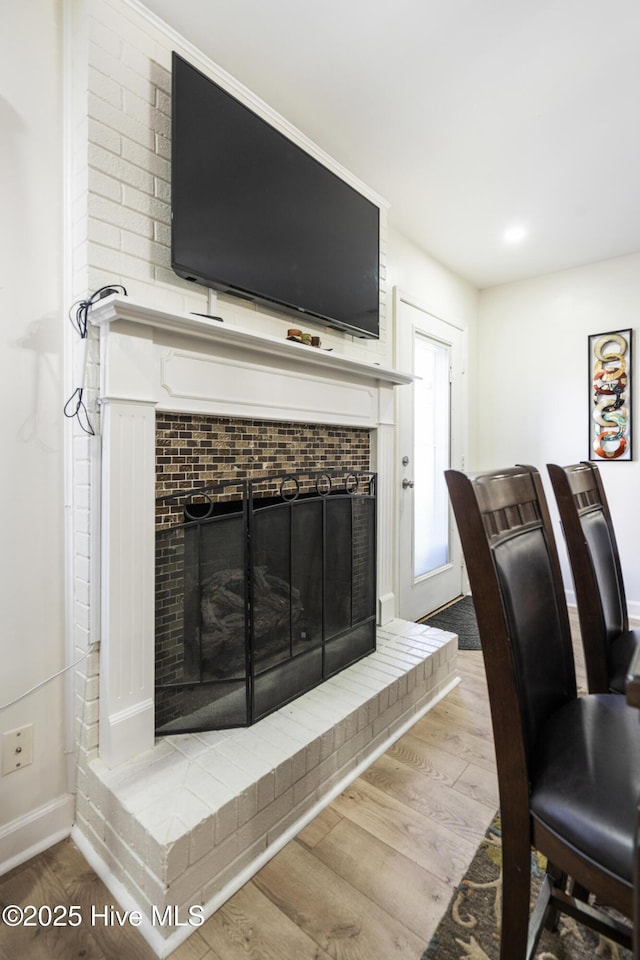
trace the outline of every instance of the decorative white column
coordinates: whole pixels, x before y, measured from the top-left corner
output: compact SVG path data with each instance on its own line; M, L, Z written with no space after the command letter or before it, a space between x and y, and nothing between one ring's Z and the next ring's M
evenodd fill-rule
M378 427L375 433L375 456L377 475L377 505L378 509L377 528L378 600L377 620L380 626L397 615L396 577L395 508L394 484L397 476L394 459L395 450L394 405L393 387L389 384L380 384L378 392Z
M155 405L152 383L154 366L151 329L129 331L121 324L103 324L100 333L102 456L101 509L101 637L100 670L100 755L108 766L113 767L152 747L154 742L154 666L155 512Z
M155 404L108 399L102 405L103 441L102 508L102 564L100 700L100 754L109 766L114 766L153 746L154 738L154 594Z

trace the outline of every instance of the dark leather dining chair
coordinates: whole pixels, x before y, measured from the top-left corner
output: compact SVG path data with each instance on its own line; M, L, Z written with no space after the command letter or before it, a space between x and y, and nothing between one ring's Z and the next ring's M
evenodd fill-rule
M471 477L457 471L446 471L446 480L460 535L477 616L489 692L500 799L503 868L500 960L532 958L543 921L552 926L560 910L630 947L633 928L601 913L579 898L587 890L601 903L632 919L635 905L633 876L636 845L637 799L640 794L640 714L623 697L612 694L577 696L570 628L557 551L540 476L535 468L522 466ZM529 916L531 845L548 858L549 867L530 921ZM570 896L568 889L578 889L578 896ZM640 956L634 943L634 959Z
M571 567L583 646L589 691L624 693L626 672L633 653L640 642L640 631L629 630L625 590L615 532L600 472L596 464L583 462L564 467L552 463L547 466L559 513Z

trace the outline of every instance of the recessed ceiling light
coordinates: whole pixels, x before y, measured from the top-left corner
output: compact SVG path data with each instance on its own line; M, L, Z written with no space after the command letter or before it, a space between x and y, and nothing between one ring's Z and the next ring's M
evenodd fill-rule
M503 241L508 244L515 244L523 241L527 237L528 233L527 228L521 225L515 225L506 229L503 234Z

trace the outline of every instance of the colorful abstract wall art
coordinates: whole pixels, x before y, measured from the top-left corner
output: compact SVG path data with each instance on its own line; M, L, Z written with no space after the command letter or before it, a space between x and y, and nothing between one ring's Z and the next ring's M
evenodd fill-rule
M590 401L590 445L589 460L632 460L631 400L632 392L632 329L589 335Z

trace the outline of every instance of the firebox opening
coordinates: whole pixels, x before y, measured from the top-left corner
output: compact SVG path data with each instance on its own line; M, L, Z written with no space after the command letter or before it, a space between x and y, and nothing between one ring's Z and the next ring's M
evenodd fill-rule
M162 498L182 503L183 522L157 530L156 585L156 734L182 733L250 725L375 650L376 568L375 531L375 474L365 473L340 475L298 473L222 483Z

